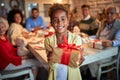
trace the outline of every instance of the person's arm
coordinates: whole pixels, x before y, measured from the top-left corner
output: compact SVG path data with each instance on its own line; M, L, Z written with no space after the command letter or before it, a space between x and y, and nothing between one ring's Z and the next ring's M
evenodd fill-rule
M93 23L92 21L91 28L91 29L89 33L91 34L89 35L96 35L99 28L100 28L101 24L99 20L97 18Z
M13 50L13 54L11 54L11 53L6 50L8 49L4 49L2 46L0 49L0 55L2 58L3 60L4 58L3 62L5 59L6 62L13 63L15 65L20 65L21 63L21 57L15 55Z
M74 40L74 41L77 46L81 46L82 44L82 38L79 36L77 34Z
M112 46L120 46L120 31L119 29L115 36L115 38L112 42Z
M21 35L21 30L20 30L18 26L17 28L17 25L13 23L14 24L11 24L8 35L9 35L10 42L15 46L16 46L16 38Z
M50 45L50 42L48 38L46 38L44 43L45 47L48 60L49 62L51 55L52 57L52 49Z
M82 46L82 41L81 37L77 35L75 39L75 43L77 46L81 46L80 51L81 54L79 58L79 65L81 65L85 59L83 55L84 48Z
M120 46L120 31L119 29L115 35L115 38L112 40L102 40L102 44L104 47L115 46Z
M31 18L28 18L26 22L26 28L28 31L29 32L30 32L32 28L31 27L31 21L29 19Z
M43 17L39 17L41 18L41 23L43 23L41 25L43 29L46 29L46 25L43 19L42 18Z

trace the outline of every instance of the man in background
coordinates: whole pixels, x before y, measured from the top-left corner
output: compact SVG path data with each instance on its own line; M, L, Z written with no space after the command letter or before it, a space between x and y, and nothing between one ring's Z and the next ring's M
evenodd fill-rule
M44 21L40 15L39 17L39 10L37 8L33 8L32 11L32 16L29 17L26 22L26 28L28 31L35 30L39 29L40 28L46 29L46 25Z
M100 25L100 23L97 19L93 18L90 14L90 6L85 4L81 6L83 18L84 19L80 20L79 25L80 31L89 35L89 36L94 35L95 35Z

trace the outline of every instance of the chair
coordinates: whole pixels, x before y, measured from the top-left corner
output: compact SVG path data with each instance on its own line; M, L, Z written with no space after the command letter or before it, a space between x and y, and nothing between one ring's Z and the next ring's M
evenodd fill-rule
M97 77L97 80L100 80L102 74L107 73L111 71L116 69L116 76L117 80L119 80L119 72L120 58L120 47L119 47L117 56L113 57L115 58L110 62L107 62L99 65ZM107 69L105 70L103 70L101 69L105 67L107 67ZM108 67L107 66L113 66L109 68Z
M22 68L24 69L12 70L8 70L0 71L0 80L7 79L8 78L12 78L20 76L27 74L29 74L29 77L23 80L34 80L34 78L31 68Z

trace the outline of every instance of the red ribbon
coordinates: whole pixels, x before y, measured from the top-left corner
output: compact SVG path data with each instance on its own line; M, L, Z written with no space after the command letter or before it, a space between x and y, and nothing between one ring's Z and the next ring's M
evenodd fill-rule
M95 48L95 43L101 41L99 39L95 39L93 43L93 48Z
M66 37L64 37L64 44L58 44L59 49L60 48L63 48L63 52L61 60L61 63L67 65L69 64L70 60L71 53L72 49L76 50L80 50L81 48L81 46L77 46L74 44L68 44L68 41Z
M47 32L49 33L44 36L46 37L50 36L54 34L54 32Z

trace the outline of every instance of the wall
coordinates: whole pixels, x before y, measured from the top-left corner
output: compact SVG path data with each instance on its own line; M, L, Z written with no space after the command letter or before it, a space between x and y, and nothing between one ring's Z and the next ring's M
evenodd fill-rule
M81 14L81 5L85 4L86 3L90 5L91 9L91 13L94 17L95 16L99 13L101 13L103 9L109 6L113 5L114 6L118 6L116 7L120 8L120 0L98 0L100 1L96 0L73 0L73 4L76 4L74 6L78 8L79 14Z
M2 0L0 2L4 1L3 2L5 3L5 8L6 8L8 12L12 9L10 6L10 0ZM19 9L24 10L24 5L23 7L24 3L24 0L17 0L19 4ZM13 2L11 2L14 6L14 1L16 0L11 0Z
M38 3L39 5L39 10L40 14L39 12L40 16L42 16L47 24L49 24L50 20L49 21L49 17L45 17L44 13L45 9L44 8L44 4L50 4L57 3L58 0L25 0L25 7L26 15L26 19L29 15L28 10L28 4L31 3ZM71 4L72 5L71 1L69 0L63 0L62 3L65 4ZM72 7L72 6L71 5L71 7Z
M72 8L77 7L78 13L80 15L80 19L82 17L81 12L81 4L82 6L85 2L86 3L90 4L91 10L91 14L94 16L98 15L97 14L102 12L102 10L108 6L113 5L118 6L120 9L120 0L98 0L100 1L96 0L62 0L62 3L66 4L70 4L70 6L71 4L70 9L74 9ZM47 24L49 24L49 17L45 17L44 12L45 11L44 8L44 4L51 4L56 3L59 1L57 0L16 0L18 1L20 5L19 8L25 12L26 19L29 15L27 14L29 14L28 9L28 4L31 3L38 3L39 5L40 14L44 19ZM2 0L5 2L5 6L9 12L10 9L11 11L10 3L9 5L10 0Z

